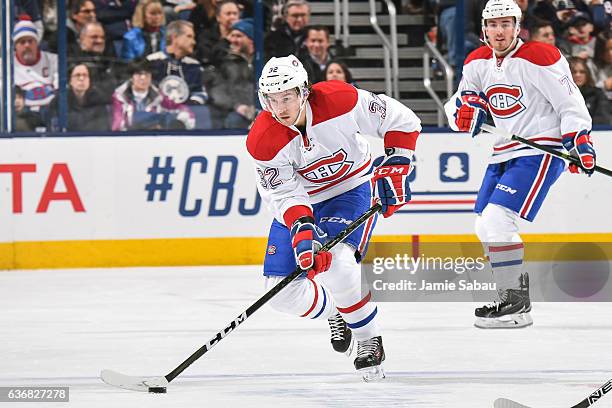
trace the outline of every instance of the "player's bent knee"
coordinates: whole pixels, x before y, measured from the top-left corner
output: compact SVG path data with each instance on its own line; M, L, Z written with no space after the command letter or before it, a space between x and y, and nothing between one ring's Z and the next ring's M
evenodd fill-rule
M312 283L306 279L300 277L289 284L269 301L269 305L274 309L280 312L296 315L301 315L312 301L312 296L310 292L312 289ZM273 276L266 276L266 280L265 284L266 290L269 290L281 281L285 277Z
M479 239L481 233L487 242L522 242L518 232L518 224L519 216L516 212L496 204L488 204L477 221L477 234L480 229Z

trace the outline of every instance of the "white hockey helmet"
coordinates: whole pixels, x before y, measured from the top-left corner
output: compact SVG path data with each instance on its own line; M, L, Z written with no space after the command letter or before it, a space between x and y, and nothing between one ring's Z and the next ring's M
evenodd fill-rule
M304 105L309 93L308 82L308 74L300 61L293 54L285 57L272 57L264 66L259 82L259 87L258 96L263 109L270 111L265 96L268 94L281 92L297 88L298 94L301 99L300 103L301 107L300 112Z
M522 16L522 12L520 8L517 3L513 0L489 0L486 4L484 9L482 13L482 25L485 26L485 20L496 18L505 17L514 17L517 23L520 22Z
M515 30L514 39L515 41L520 31L520 23L522 16L522 12L515 0L489 0L486 4L482 12L482 19L481 21L483 37L485 44L489 45L485 30L486 26L486 20L504 17L515 17ZM509 48L515 43L513 41L511 46Z

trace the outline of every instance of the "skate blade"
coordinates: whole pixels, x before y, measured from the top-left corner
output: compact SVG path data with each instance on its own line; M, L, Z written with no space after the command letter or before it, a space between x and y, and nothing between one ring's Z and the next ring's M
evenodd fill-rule
M509 329L522 328L530 326L533 324L533 320L528 312L522 313L509 315L498 318L477 318L474 324L475 327L483 329Z
M382 364L378 366L374 366L360 369L358 371L362 376L363 382L374 382L382 380L386 377L383 369Z

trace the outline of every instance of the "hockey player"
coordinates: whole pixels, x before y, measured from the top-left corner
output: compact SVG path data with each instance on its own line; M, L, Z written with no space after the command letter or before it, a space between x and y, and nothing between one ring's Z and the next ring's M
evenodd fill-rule
M513 0L489 0L482 13L482 28L485 45L472 52L464 62L463 77L457 91L444 107L452 130L477 134L489 111L497 127L529 139L537 143L559 149L564 148L580 159L581 166L570 165L570 171L592 173L595 165L595 152L590 138L591 120L580 91L574 83L567 61L554 46L539 42L524 43L518 38L521 10ZM518 231L519 217L531 222L535 218L550 188L564 170L565 161L519 143L499 138L496 143L475 204L476 219L475 230L489 257L499 296L498 301L475 310L476 326L482 328L509 328L524 327L532 324L528 274L522 270L524 247Z
M272 307L280 311L311 319L328 319L332 333L332 345L336 351L350 353L353 337L357 340L358 351L354 364L366 381L385 378L381 364L385 358L381 334L377 321L377 309L369 293L362 297L359 263L365 253L377 217L370 219L330 252L318 252L326 238L336 236L346 225L366 211L373 203L372 185L376 184L376 194L381 200L383 217L390 216L410 199L408 176L417 138L421 129L420 121L412 111L397 101L384 95L376 95L339 81L320 82L311 87L305 69L294 55L268 60L259 81L259 97L264 110L256 119L248 135L247 148L254 160L259 177L258 190L274 217L269 234L264 270L267 288L272 287L298 266L308 273L295 280L271 300ZM373 174L369 143L360 134L378 135L384 138L386 153Z

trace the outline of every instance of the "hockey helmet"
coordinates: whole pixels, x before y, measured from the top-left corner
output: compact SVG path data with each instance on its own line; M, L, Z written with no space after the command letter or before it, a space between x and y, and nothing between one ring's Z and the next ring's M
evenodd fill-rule
M485 31L486 25L486 20L505 17L514 17L515 23L514 39L508 49L509 49L513 46L520 31L520 23L522 15L522 12L515 0L489 0L486 4L482 12L482 18L481 22L483 38L484 43L491 48Z
M304 106L309 94L308 79L308 74L300 61L293 54L285 57L273 57L264 66L259 82L259 87L258 96L263 109L271 111L266 98L267 94L282 92L297 88L298 94L300 98L300 113Z

